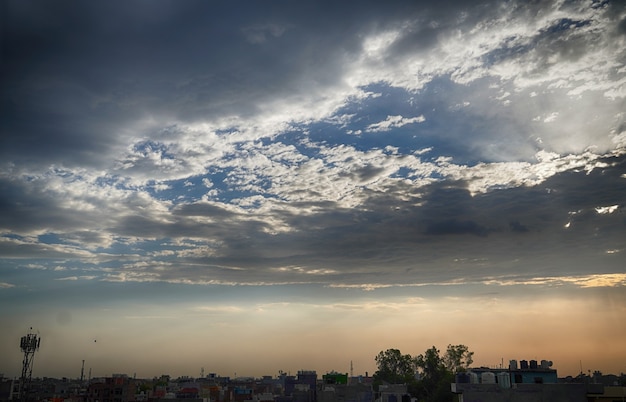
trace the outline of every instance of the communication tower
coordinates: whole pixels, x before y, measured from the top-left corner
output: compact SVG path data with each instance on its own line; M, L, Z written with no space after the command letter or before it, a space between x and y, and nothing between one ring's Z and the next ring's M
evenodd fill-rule
M25 401L27 397L27 392L31 381L34 357L35 351L39 349L41 339L38 335L33 333L31 326L29 333L21 338L20 347L24 354L22 372L19 387L19 398L21 401Z

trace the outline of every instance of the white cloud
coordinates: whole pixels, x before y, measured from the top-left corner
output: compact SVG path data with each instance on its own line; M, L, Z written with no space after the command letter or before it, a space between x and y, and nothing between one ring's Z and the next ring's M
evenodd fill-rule
M46 266L39 264L29 264L25 265L25 268L29 269L46 270L47 268Z
M62 281L71 281L88 280L92 280L98 278L97 276L89 276L83 275L85 276L74 276L58 278L55 280Z
M554 122L557 118L559 114L558 112L553 112L543 119L543 122L546 123Z
M612 205L610 206L600 207L596 207L595 209L598 214L611 214L617 211L620 206L618 205Z
M193 310L202 313L214 315L225 315L236 314L244 312L243 308L236 306L229 306L224 305L220 306L198 306L193 308Z
M426 118L422 115L411 118L405 118L399 114L395 116L387 116L386 120L376 123L369 125L366 129L366 131L371 132L375 132L388 131L392 129L404 126L408 124L425 122Z
M208 188L212 188L214 185L214 184L211 180L207 178L203 178L202 180L202 184L206 187Z

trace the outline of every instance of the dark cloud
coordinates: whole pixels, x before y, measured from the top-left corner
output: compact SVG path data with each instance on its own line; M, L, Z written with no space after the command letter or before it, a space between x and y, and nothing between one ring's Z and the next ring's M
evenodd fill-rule
M22 234L32 231L37 232L47 229L53 231L63 231L69 228L81 227L86 222L82 222L72 210L64 208L62 199L56 199L44 191L38 182L42 178L32 178L31 182L22 182L4 178L0 178L0 228Z
M235 217L235 215L232 211L228 211L224 208L219 206L206 203L196 203L194 204L184 204L177 207L173 212L182 216L201 216L221 218L228 218Z
M303 3L277 2L270 4L247 4L236 11L232 4L192 2L163 2L148 7L140 1L129 5L54 3L9 1L5 3L0 106L2 121L0 147L6 160L20 159L21 163L107 166L128 144L128 137L144 137L154 135L141 123L155 119L192 122L227 116L255 116L271 101L323 93L344 79L347 64L361 53L364 36L395 29L401 32L387 52L390 58L401 57L435 48L438 40L473 27L496 16L499 8L490 3L447 1L445 6L424 2L396 1L384 3L368 2L355 7L350 3L307 2ZM536 54L538 73L555 53L565 60L577 60L600 40L599 36L581 29L586 21L561 19L548 30L536 33L533 42L522 44L512 39L486 57L494 63ZM490 131L487 120L467 120L467 134L462 128L438 126L436 115L426 116L430 125L419 129L431 137L469 135L479 138L486 132L492 144L500 133ZM510 4L511 14L535 18L552 6L552 2ZM519 142L502 142L500 155L514 155L515 149L522 149L529 133L519 129ZM429 109L438 113L446 107L435 103L432 94L426 94ZM469 150L478 151L485 145L479 142ZM504 121L515 133L515 121ZM251 40L250 35L262 35L263 40ZM452 96L463 95L444 88ZM532 147L524 155L532 156Z
M420 197L423 206L412 208L410 202L400 202L397 197L372 196L367 205L367 212L344 211L351 219L334 220L344 224L335 226L328 225L309 232L309 236L303 238L317 255L360 256L365 259L394 255L399 266L409 264L411 254L417 267L425 254L438 253L447 253L451 255L481 255L480 244L492 251L499 247L499 252L489 254L491 258L505 258L514 255L524 256L532 243L537 256L550 253L551 247L559 248L572 246L593 233L599 237L594 247L597 253L603 253L605 249L620 248L618 239L623 237L624 220L614 216L598 214L595 209L599 205L620 205L623 195L623 180L624 162L621 158L616 160L606 159L612 166L589 173L571 171L557 175L538 186L497 190L486 194L471 196L468 191L458 187L438 188L423 192ZM520 245L518 236L511 237L506 234L509 230L534 235ZM564 227L572 216L581 222L579 226L570 230ZM323 213L309 220L325 222ZM610 218L616 224L608 226L600 222ZM307 223L300 218L298 225L306 228ZM604 228L599 232L593 228L594 224ZM570 215L577 211L586 211L585 214ZM435 244L427 238L434 234ZM313 238L323 242L315 245ZM477 235L464 238L463 234ZM473 246L479 249L470 251ZM591 191L593 198L587 196Z
M489 230L485 227L473 221L468 221L446 220L447 221L438 222L429 224L425 233L431 235L438 235L471 234L481 236L487 236Z
M295 6L291 3L247 4L236 11L230 4L194 2L184 3L165 2L147 7L140 2L122 6L111 4L90 4L23 2L6 2L2 54L2 149L12 156L68 164L102 163L124 132L138 120L153 116L190 121L223 115L248 115L256 113L260 105L270 100L310 90L306 81L322 87L337 82L340 62L360 46L359 35L373 28L371 22L397 19L413 6L408 2L357 8L341 4L310 3ZM250 43L244 33L256 26L275 26L286 32L263 43Z
M529 229L518 221L513 221L509 223L510 228L513 232L524 233L529 231Z
M622 209L626 196L623 184L626 163L623 156L602 158L597 168L587 172L575 168L553 176L539 185L508 188L472 195L464 182L445 181L417 188L399 182L383 191L370 193L365 204L358 208L343 208L333 202L292 204L302 211L315 210L313 214L284 210L277 204L262 214L227 211L224 206L202 202L182 204L160 214L145 209L139 196L122 201L112 208L124 211L116 215L101 211L107 218L107 224L95 224L99 218L91 211L71 210L52 203L53 195L28 190L29 203L42 206L25 210L21 202L26 193L17 183L5 184L3 218L3 230L18 233L45 227L56 235L58 244L35 243L31 240L4 239L2 255L6 258L20 257L107 260L120 260L130 253L137 259L149 261L150 270L143 265L127 265L123 271L150 274L152 280L169 280L175 278L192 282L296 282L303 279L297 271L280 273L275 267L300 267L306 270L322 270L331 267L335 273L312 279L319 282L342 281L359 271L361 281L396 282L409 270L433 282L450 280L458 273L437 268L439 260L488 260L491 267L499 267L501 274L520 275L518 265L507 266L509 259L544 260L536 269L528 268L524 275L533 275L548 267L554 276L564 271L587 272L590 268L586 264L595 258L603 262L593 265L603 271L615 266L606 250L619 250L623 245L626 221ZM134 240L125 252L114 244L95 253L85 251L108 235L120 244L126 238L155 239L155 245ZM272 233L271 220L280 220L290 229L283 233ZM618 206L615 212L599 213L597 208ZM493 272L476 270L471 275L477 279ZM172 253L151 253L159 250ZM98 237L93 230L99 227Z
M376 177L384 172L384 168L382 168L370 165L368 165L357 168L352 174L356 180L362 182L366 182Z
M621 35L625 35L626 33L626 17L619 22L618 27L618 31Z

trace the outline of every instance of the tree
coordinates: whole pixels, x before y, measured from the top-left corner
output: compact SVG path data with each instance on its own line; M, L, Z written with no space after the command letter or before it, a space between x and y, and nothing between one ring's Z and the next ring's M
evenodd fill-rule
M374 375L374 382L378 385L384 382L395 384L406 384L415 381L416 367L414 359L410 354L403 355L398 349L388 349L385 351L381 351L375 358L378 369Z
M417 356L416 361L418 367L422 370L422 374L424 378L433 378L435 379L442 373L447 369L442 359L439 354L439 350L434 346L433 346L423 354Z
M441 355L439 351L434 345L423 354L416 357L416 363L421 371L422 378L416 390L416 396L426 401L435 402L452 401L452 395L450 389L450 385L454 380L454 375L459 372L464 371L471 365L473 353L469 351L468 347L464 345L454 345L448 344L445 354Z
M465 372L473 362L473 356L474 352L470 352L467 346L461 344L457 345L453 345L449 344L447 347L446 353L443 357L443 363L448 371L454 374L461 372Z
M417 356L416 361L418 367L420 368L422 377L416 391L417 396L422 400L431 401L450 401L452 397L450 389L450 384L454 376L447 369L443 359L440 355L439 351L434 345L423 354Z
M454 380L454 374L467 370L473 361L473 353L464 345L453 345L449 344L443 356L434 345L418 356L404 355L397 349L388 349L379 353L375 358L378 368L374 376L375 389L384 382L397 384L402 383L407 385L408 392L419 401L434 402L448 402L454 400L449 386Z

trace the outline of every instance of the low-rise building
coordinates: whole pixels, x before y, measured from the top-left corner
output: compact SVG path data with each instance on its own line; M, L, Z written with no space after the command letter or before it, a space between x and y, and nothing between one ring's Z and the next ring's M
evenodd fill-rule
M592 394L588 395L588 402L619 402L626 401L626 387L620 386L604 386L602 394Z
M136 390L136 384L134 380L122 375L118 376L92 379L87 390L87 402L135 402Z
M12 397L15 391L14 390L16 381L12 379L6 378L0 374L0 402L9 401Z
M532 359L529 363L521 360L519 368L515 360L511 360L508 368L497 368L493 369L484 367L474 368L468 372L457 374L455 381L451 386L451 391L456 394L458 402L498 402L502 401L517 402L540 402L544 401L559 402L587 402L590 396L602 394L602 384L568 383L559 383L556 369L551 369L552 363L544 360L540 365Z

